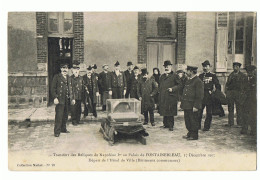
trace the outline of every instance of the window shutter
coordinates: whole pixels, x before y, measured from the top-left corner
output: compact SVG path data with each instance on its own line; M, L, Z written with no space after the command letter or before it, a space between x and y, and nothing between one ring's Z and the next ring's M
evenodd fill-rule
M216 18L216 57L216 61L215 65L216 69L216 72L227 72L227 58L228 40L228 13L226 12L218 12Z

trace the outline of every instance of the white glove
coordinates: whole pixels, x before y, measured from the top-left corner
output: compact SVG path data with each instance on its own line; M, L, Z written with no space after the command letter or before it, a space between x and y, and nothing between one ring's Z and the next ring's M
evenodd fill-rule
M124 90L123 92L124 96L126 94L126 90Z
M172 88L168 88L168 91L171 92L173 91Z
M112 91L110 89L109 94L110 95L112 95Z
M96 92L96 96L99 96L99 92Z
M59 101L57 97L56 99L55 97L54 102L55 105L59 104Z
M199 110L197 108L193 107L193 112L197 112Z
M72 100L71 103L73 105L75 105L76 101L75 103L75 100Z
M139 100L142 101L142 97L140 97Z

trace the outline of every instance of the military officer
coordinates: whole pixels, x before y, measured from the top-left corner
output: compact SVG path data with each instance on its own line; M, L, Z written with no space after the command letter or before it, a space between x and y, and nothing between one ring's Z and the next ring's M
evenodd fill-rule
M221 86L217 77L215 74L210 72L210 62L207 60L205 60L202 64L204 72L199 75L199 78L203 81L204 85L204 97L202 103L202 107L199 112L199 129L201 129L201 124L203 112L205 107L206 107L206 119L205 119L203 131L209 131L211 125L212 117L212 108L213 104L212 93L214 89L214 87L219 90L221 91Z
M99 75L100 90L102 102L102 110L105 111L106 109L106 101L109 97L109 84L111 79L110 74L109 70L108 72L109 66L106 64L105 64L102 66L103 70Z
M75 126L79 124L82 124L80 123L81 111L81 105L83 98L84 89L83 76L82 78L79 74L80 68L79 64L80 65L79 61L75 61L73 62L72 73L73 73L71 77L70 78L70 84L69 88L70 92L71 108L71 112L72 124Z
M88 110L86 101L92 108L93 116L96 117L97 117L97 113L96 108L97 98L99 95L99 91L96 77L92 73L92 68L90 65L87 69L87 74L84 75L83 78L85 89L85 104L84 102L85 107L84 116L87 116L88 114Z
M185 125L188 131L187 135L182 137L188 140L197 140L198 138L198 134L199 124L198 115L199 111L202 107L202 102L204 94L204 85L203 83L197 75L196 76L198 67L192 66L187 66L187 74L188 78L185 83L182 96L181 107L184 111L184 113Z
M138 98L137 91L137 87L139 80L140 82L141 76L139 73L139 69L136 65L133 70L134 71L134 75L130 78L132 78L131 81L130 97L133 98L139 99Z
M126 93L125 97L127 98L129 97L132 84L132 78L134 74L133 71L133 64L130 60L128 63L127 61L127 69L124 73L126 80L127 86Z
M177 75L172 70L172 64L169 60L165 60L167 61L164 61L164 65L165 73L161 75L160 79L159 80L159 114L164 117L163 118L163 127L165 128L169 128L170 131L173 131L174 123L174 118L177 114L178 90L182 87L181 82Z
M245 90L246 92L246 97L245 101L243 105L244 115L241 134L246 134L248 130L248 127L249 125L251 130L250 135L256 135L256 131L257 123L256 124L257 117L257 96L256 98L257 92L257 83L256 70L256 66L252 65L248 65L247 67L246 65L247 77L247 82Z
M237 119L237 125L242 125L243 117L242 106L245 100L245 90L246 80L247 78L245 74L240 71L241 63L237 62L234 62L233 65L233 70L234 70L229 76L226 83L226 95L228 102L228 113L229 111L228 118L228 122L227 126L231 127L232 126L234 125L234 104L236 105Z
M68 64L64 63L61 63L60 67L61 71L61 73L55 75L52 82L51 93L54 99L54 104L56 105L55 110L55 118L54 135L55 137L59 137L60 133L69 133L69 132L66 127L66 123L68 119L68 115L69 97L70 97L69 90L69 83L68 68Z
M114 66L114 70L115 71L111 72L111 77L109 91L110 89L109 94L113 96L112 97L113 99L117 99L124 98L126 94L127 85L126 80L124 73L120 71L120 63L117 61Z

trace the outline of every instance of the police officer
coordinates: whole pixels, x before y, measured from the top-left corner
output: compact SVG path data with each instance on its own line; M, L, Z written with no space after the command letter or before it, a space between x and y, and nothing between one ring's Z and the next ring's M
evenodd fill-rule
M66 127L66 123L68 119L68 115L69 97L70 97L69 90L69 77L67 73L68 73L68 64L64 63L61 63L60 67L61 71L61 73L55 75L52 82L51 93L54 98L54 104L56 105L55 110L55 118L54 135L55 137L59 137L60 133L69 133L69 132Z
M126 94L127 85L126 80L124 73L120 71L120 63L117 61L114 66L114 71L111 72L110 88L109 94L113 96L112 97L113 99L117 99L124 98Z
M246 92L246 98L244 103L243 106L244 114L243 112L244 117L244 121L243 121L241 134L247 134L248 128L249 125L251 130L250 135L256 135L256 120L257 110L257 96L256 98L257 90L257 85L256 70L256 66L252 65L248 65L247 67L246 65L247 77L247 81L245 90Z
M212 110L213 104L212 93L214 89L214 87L219 90L221 91L221 86L217 77L215 74L210 72L210 64L208 60L205 60L202 64L204 72L199 75L199 78L203 81L204 85L204 97L202 103L202 107L200 111L199 112L199 129L201 129L201 124L203 112L205 107L206 107L206 119L205 119L203 131L209 131L212 119Z
M130 96L131 98L135 98L138 99L137 91L137 87L139 82L141 78L141 75L139 73L139 69L136 65L133 70L134 72L134 74L131 78L131 83Z
M127 87L125 97L127 98L129 97L132 84L132 78L134 74L133 71L133 64L130 60L128 63L127 61L127 69L124 73L126 80Z
M83 78L85 89L85 107L84 116L87 116L88 114L88 110L86 101L87 102L88 102L90 108L91 105L92 109L93 115L95 117L97 117L96 105L97 101L97 97L99 96L99 91L96 76L92 74L92 68L90 65L87 69L87 74L84 75Z
M83 76L82 78L79 74L80 68L79 64L80 65L79 61L75 61L73 62L72 73L73 73L71 77L70 78L70 84L69 88L70 92L71 108L71 113L72 123L75 127L76 126L79 124L81 124L80 121L81 114L82 110L81 109L81 105L83 98L84 89Z
M226 83L226 95L228 102L228 113L229 111L228 118L228 123L229 124L225 125L230 127L234 125L234 104L236 105L237 119L237 125L242 125L243 117L242 106L246 98L245 92L246 80L247 78L245 74L240 71L241 63L237 62L234 62L233 65L233 69L234 71L230 74Z
M184 111L184 113L185 125L188 131L187 135L182 137L188 140L197 140L198 138L198 134L199 124L198 115L199 111L202 107L202 102L204 94L204 87L203 83L197 75L196 76L198 67L192 66L187 66L187 74L188 78L186 82L185 83L182 97L181 106L181 107Z
M99 75L99 81L100 87L99 89L101 94L102 104L102 110L105 111L106 109L106 101L109 97L109 86L111 78L110 76L110 72L108 71L109 67L107 64L105 64L102 66L103 70Z

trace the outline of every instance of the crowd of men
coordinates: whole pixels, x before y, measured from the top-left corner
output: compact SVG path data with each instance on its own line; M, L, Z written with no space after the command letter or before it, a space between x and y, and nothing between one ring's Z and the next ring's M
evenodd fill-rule
M84 116L88 116L89 112L93 112L93 116L97 117L96 105L97 105L97 97L101 95L102 111L106 110L106 99L136 98L141 101L141 110L144 117L144 125L148 125L149 119L152 126L155 126L154 119L154 109L158 109L159 114L163 117L163 127L173 131L174 125L174 118L177 114L177 107L178 101L181 101L181 108L184 112L185 125L188 131L187 135L182 137L188 140L198 140L198 130L209 131L211 126L213 109L217 108L220 109L220 117L225 115L220 101L216 101L215 92L221 93L221 86L215 73L210 72L211 63L207 60L202 63L203 73L197 75L197 66L187 66L186 70L180 70L174 73L172 64L169 60L165 60L163 65L165 73L161 74L158 68L153 68L153 74L150 75L146 68L140 69L131 62L127 62L127 70L122 72L118 60L114 65L114 70L110 72L107 63L102 66L103 71L99 74L96 72L97 66L93 65L87 68L87 73L83 76L79 76L80 68L80 62L74 61L72 68L72 76L68 76L68 64L60 64L61 73L55 75L52 84L51 93L54 98L55 110L55 119L54 136L59 137L60 133L69 133L66 127L66 122L68 118L68 111L71 111L72 124L76 126L80 124L81 108L81 104L84 103ZM228 122L227 126L232 127L234 124L234 105L236 106L237 118L237 124L242 127L241 134L247 134L248 126L251 129L250 134L255 136L256 132L256 67L252 65L246 66L247 75L240 71L241 63L233 62L233 71L229 76L226 83L225 92L228 105ZM206 107L206 116L203 128L201 126L203 112Z

